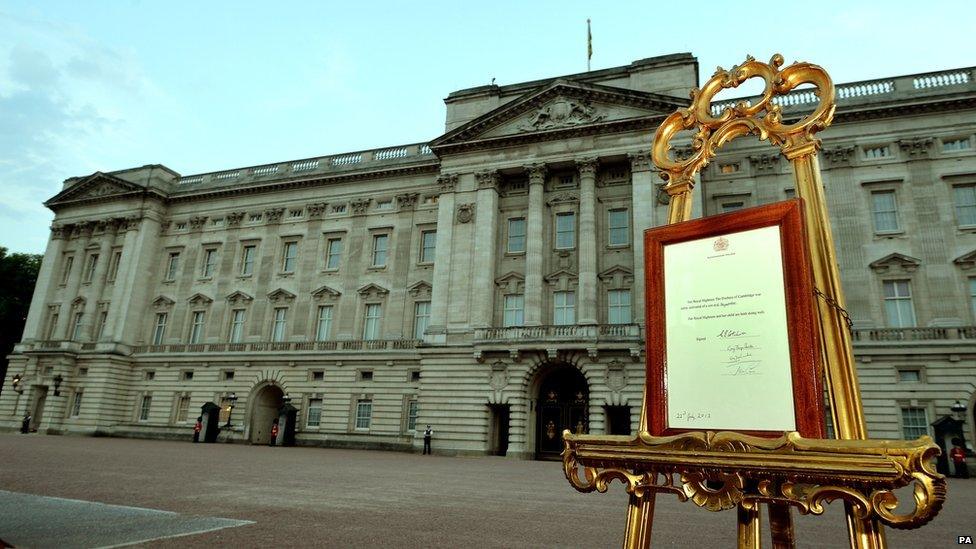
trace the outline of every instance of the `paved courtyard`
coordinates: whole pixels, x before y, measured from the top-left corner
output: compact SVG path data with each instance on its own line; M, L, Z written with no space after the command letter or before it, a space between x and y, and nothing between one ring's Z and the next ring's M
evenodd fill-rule
M579 494L568 485L558 463L519 461L495 457L459 458L384 452L190 443L118 439L0 434L0 539L21 547L81 547L138 544L156 547L262 546L275 545L333 547L620 547L627 494L618 483L606 494ZM709 513L669 496L659 496L653 537L655 547L728 547L734 544L734 512ZM954 545L958 534L976 535L976 480L950 480L947 506L935 521L921 530L905 532L888 530L891 547L943 547ZM823 517L800 517L797 526L800 547L842 547L846 539L840 505L834 504Z

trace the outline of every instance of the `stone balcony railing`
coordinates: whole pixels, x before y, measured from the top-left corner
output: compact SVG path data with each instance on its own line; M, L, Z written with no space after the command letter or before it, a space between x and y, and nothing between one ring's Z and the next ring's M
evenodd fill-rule
M976 326L966 326L962 327L923 327L901 328L877 328L855 329L853 333L853 339L855 343L914 342L963 340L976 341Z
M133 347L133 354L165 354L188 353L234 353L257 352L296 352L319 351L355 351L415 349L420 345L421 340L405 339L393 339L391 340L354 340L332 341L296 342L267 342L233 343L177 344L151 345L142 345Z
M928 96L957 91L976 90L976 69L972 67L958 69L893 77L839 84L834 85L839 109L849 105L895 100L909 97ZM808 109L820 101L811 88L794 90L790 94L773 98L773 103L781 106L784 111ZM726 108L741 102L751 105L761 97L753 96L713 102L711 106L712 115L717 116Z
M476 343L507 343L541 341L636 341L641 339L641 333L640 326L636 324L614 324L610 325L556 325L521 327L487 328L475 329L474 339Z

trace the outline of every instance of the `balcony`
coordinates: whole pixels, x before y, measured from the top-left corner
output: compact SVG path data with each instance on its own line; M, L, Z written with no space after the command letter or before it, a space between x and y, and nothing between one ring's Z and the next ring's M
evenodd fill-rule
M476 343L517 343L565 341L570 342L631 342L641 340L640 326L636 324L613 324L611 325L556 325L525 327L486 328L476 329L474 338Z
M239 353L264 352L362 351L415 349L421 344L422 340L404 339L392 340L355 340L333 341L297 342L271 342L183 344L149 345L134 346L132 354L168 354L191 353L195 354L220 353L226 354Z
M961 327L929 327L856 329L853 333L853 340L855 344L860 343L866 344L892 342L920 342L969 340L966 342L976 342L976 326L965 326Z

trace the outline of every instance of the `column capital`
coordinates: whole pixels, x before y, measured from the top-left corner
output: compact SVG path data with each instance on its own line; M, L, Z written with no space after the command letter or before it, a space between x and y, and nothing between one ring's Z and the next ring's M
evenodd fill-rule
M631 168L632 172L645 171L650 171L652 167L650 152L649 150L644 150L638 151L629 152L627 155L631 163Z
M930 137L912 137L914 138L902 139L897 141L899 148L908 154L910 160L915 159L928 157L934 140Z
M544 163L527 164L525 167L529 175L529 185L543 184L547 173L547 169Z
M478 190L489 189L497 190L501 179L500 174L497 170L485 170L475 174Z
M445 193L454 192L459 178L459 175L455 173L442 173L437 178L437 184L439 187L441 193Z
M227 223L228 227L236 227L240 225L242 221L246 214L246 212L242 211L233 211L235 212L230 212L226 215Z
M576 159L576 165L580 175L583 176L588 176L595 177L599 162L599 157L585 157L583 158Z
M854 156L854 151L855 147L852 145L847 146L841 146L828 149L822 149L822 153L828 161L829 165L841 165L850 164L850 163Z
M415 207L419 199L419 193L404 193L396 196L397 203L401 209L411 209Z
M52 224L51 229L51 240L59 240L66 239L69 234L70 236L72 225Z

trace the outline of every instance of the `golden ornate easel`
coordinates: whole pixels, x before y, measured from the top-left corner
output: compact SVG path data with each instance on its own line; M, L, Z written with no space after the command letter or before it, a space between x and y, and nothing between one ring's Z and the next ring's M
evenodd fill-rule
M802 198L817 304L817 331L831 412L838 439L804 439L793 431L773 440L732 432L694 432L656 438L648 433L647 391L637 437L564 434L564 472L576 490L605 492L613 478L623 482L630 497L623 547L634 549L650 547L655 494L666 491L711 511L738 508L738 548L760 547L760 504L767 504L774 548L795 546L791 507L804 514L823 514L825 503L840 499L845 503L851 548L876 549L887 547L882 525L909 530L928 523L941 509L946 493L945 478L934 470L932 460L940 451L927 435L915 441L868 440L858 387L851 340L844 316L844 301L817 156L821 143L814 135L831 123L836 105L833 83L822 67L800 62L781 69L784 59L777 53L768 64L751 58L727 72L720 67L702 89L691 90L691 105L668 116L654 137L652 157L667 182L664 189L670 197L668 223L677 223L691 218L692 194L696 174L715 156L717 149L738 136L752 134L777 146L792 165L798 197ZM762 98L752 104L739 102L716 117L711 114L711 99L721 90L736 87L753 76L766 81ZM785 123L776 99L803 84L812 84L820 101L812 113L793 123ZM683 160L670 159L671 139L682 131L694 131L691 156ZM898 499L893 490L914 484L915 509L906 514L896 514Z

